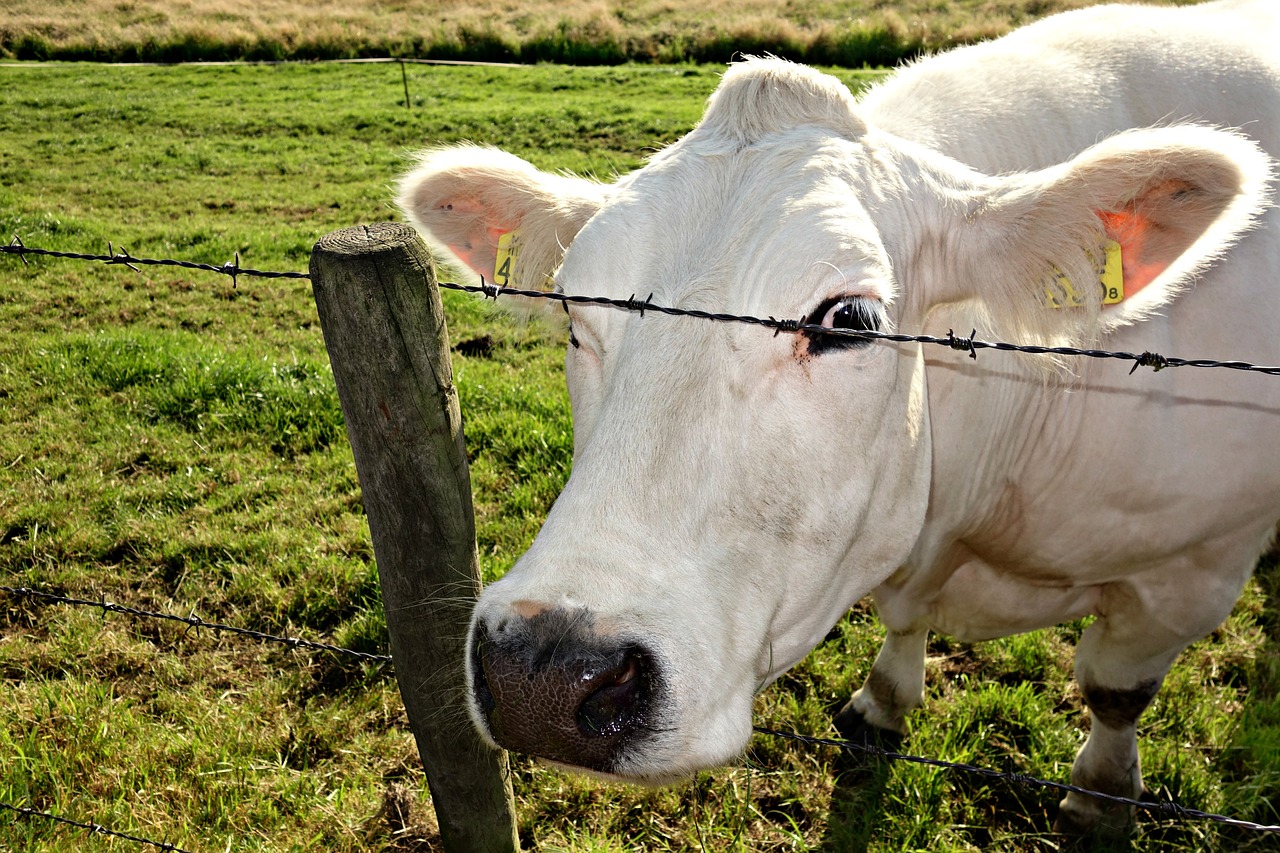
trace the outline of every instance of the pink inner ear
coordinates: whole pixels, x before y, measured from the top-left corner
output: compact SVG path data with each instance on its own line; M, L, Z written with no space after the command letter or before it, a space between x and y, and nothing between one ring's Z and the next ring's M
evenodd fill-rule
M1149 284L1167 268L1168 260L1152 256L1146 247L1153 227L1149 219L1136 211L1131 209L1120 211L1098 211L1097 214L1103 223L1107 237L1120 245L1124 284L1125 298L1131 297Z
M495 274L496 253L499 239L508 230L490 226L474 230L465 244L449 245L450 250L456 255L474 272L487 281L493 278Z
M486 247L477 247L470 244L466 246L450 245L449 248L467 267L487 281L493 276L493 263L494 253L490 250L486 252Z
M432 223L438 236L455 256L479 276L487 280L493 277L498 239L511 228L501 227L493 222L493 212L476 199L463 196L453 195L436 200L432 207L434 214Z

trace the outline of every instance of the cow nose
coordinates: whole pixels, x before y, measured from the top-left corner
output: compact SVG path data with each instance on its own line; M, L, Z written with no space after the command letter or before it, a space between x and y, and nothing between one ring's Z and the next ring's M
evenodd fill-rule
M505 748L596 771L610 772L626 742L647 728L657 678L651 655L637 644L595 634L589 627L592 620L581 611L550 609L528 618L515 613L498 622L492 630L478 619L472 636L473 692L492 739Z

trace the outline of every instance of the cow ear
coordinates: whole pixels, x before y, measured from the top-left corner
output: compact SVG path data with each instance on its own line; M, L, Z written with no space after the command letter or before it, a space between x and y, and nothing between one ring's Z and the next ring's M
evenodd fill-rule
M525 289L546 289L548 277L553 273L576 234L603 202L608 186L581 178L544 173L514 155L488 148L465 146L429 151L420 157L418 165L400 180L397 206L435 248L445 251L458 264L486 282Z
M1130 131L1093 146L1065 164L1042 172L997 179L995 190L986 190L970 217L974 239L965 250L967 277L994 326L1044 342L1087 339L1101 332L1142 319L1171 301L1254 224L1269 195L1270 161L1257 145L1236 133L1195 126Z

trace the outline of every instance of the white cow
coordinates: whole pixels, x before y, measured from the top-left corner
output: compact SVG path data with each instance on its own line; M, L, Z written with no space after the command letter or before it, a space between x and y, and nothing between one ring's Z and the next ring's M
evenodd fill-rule
M1076 652L1076 676L1093 721L1072 782L1132 798L1142 793L1134 726L1178 654L1225 619L1280 520L1280 381L1262 375L1184 368L1128 375L1130 364L928 349L575 305L566 368L576 424L573 473L527 555L478 601L468 659L475 722L498 744L614 777L662 783L735 758L749 741L753 695L806 655L853 603L870 593L889 634L868 678L836 720L839 728L902 731L906 714L921 704L927 631L974 642L1093 615ZM752 60L731 66L695 130L613 184L542 173L509 154L472 147L430 152L400 186L403 212L436 244L479 275L574 294L635 295L673 306L792 318L832 327L968 334L1044 343L1098 342L1111 349L1280 363L1280 216L1271 205L1271 159L1280 149L1280 5L1270 0L1229 0L1192 7L1103 6L1052 17L997 41L926 58L855 100L833 77L779 60ZM1073 794L1062 801L1060 827L1124 824L1132 814ZM509 240L522 247L510 268Z

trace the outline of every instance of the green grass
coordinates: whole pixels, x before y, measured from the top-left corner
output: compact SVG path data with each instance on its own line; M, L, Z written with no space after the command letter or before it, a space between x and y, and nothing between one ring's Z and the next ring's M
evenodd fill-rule
M305 282L224 277L190 270L0 258L0 581L386 652L376 569L310 291ZM633 168L696 122L718 71L699 66L523 69L409 68L412 109L405 109L398 67L105 68L80 65L0 68L0 234L52 249L104 252L109 241L134 253L224 264L238 251L246 267L304 270L312 243L330 229L390 218L390 186L414 147L462 139L504 146L544 167L607 175ZM383 670L200 630L0 597L0 799L200 850L427 850L436 837L422 774L393 681ZM838 755L759 736L742 764L669 789L649 790L589 781L515 759L514 779L525 846L556 850L1055 850L1061 841L1047 832L1058 795L906 764L837 775ZM1227 624L1184 656L1143 724L1142 755L1149 786L1190 806L1275 823L1280 795L1280 568L1266 564ZM481 568L497 578L527 546L569 470L572 429L560 370L564 342L554 329L493 314L484 303L445 293L453 343L474 343L454 355L476 493ZM912 718L912 752L1064 780L1087 725L1069 670L1078 624L972 647L935 637L930 648L928 706ZM857 607L816 652L757 699L758 723L828 735L830 715L867 672L881 631L868 609ZM1121 850L1262 850L1275 841L1237 830L1147 819ZM74 829L0 812L0 851L132 850ZM409 819L389 818L388 804L408 799Z

